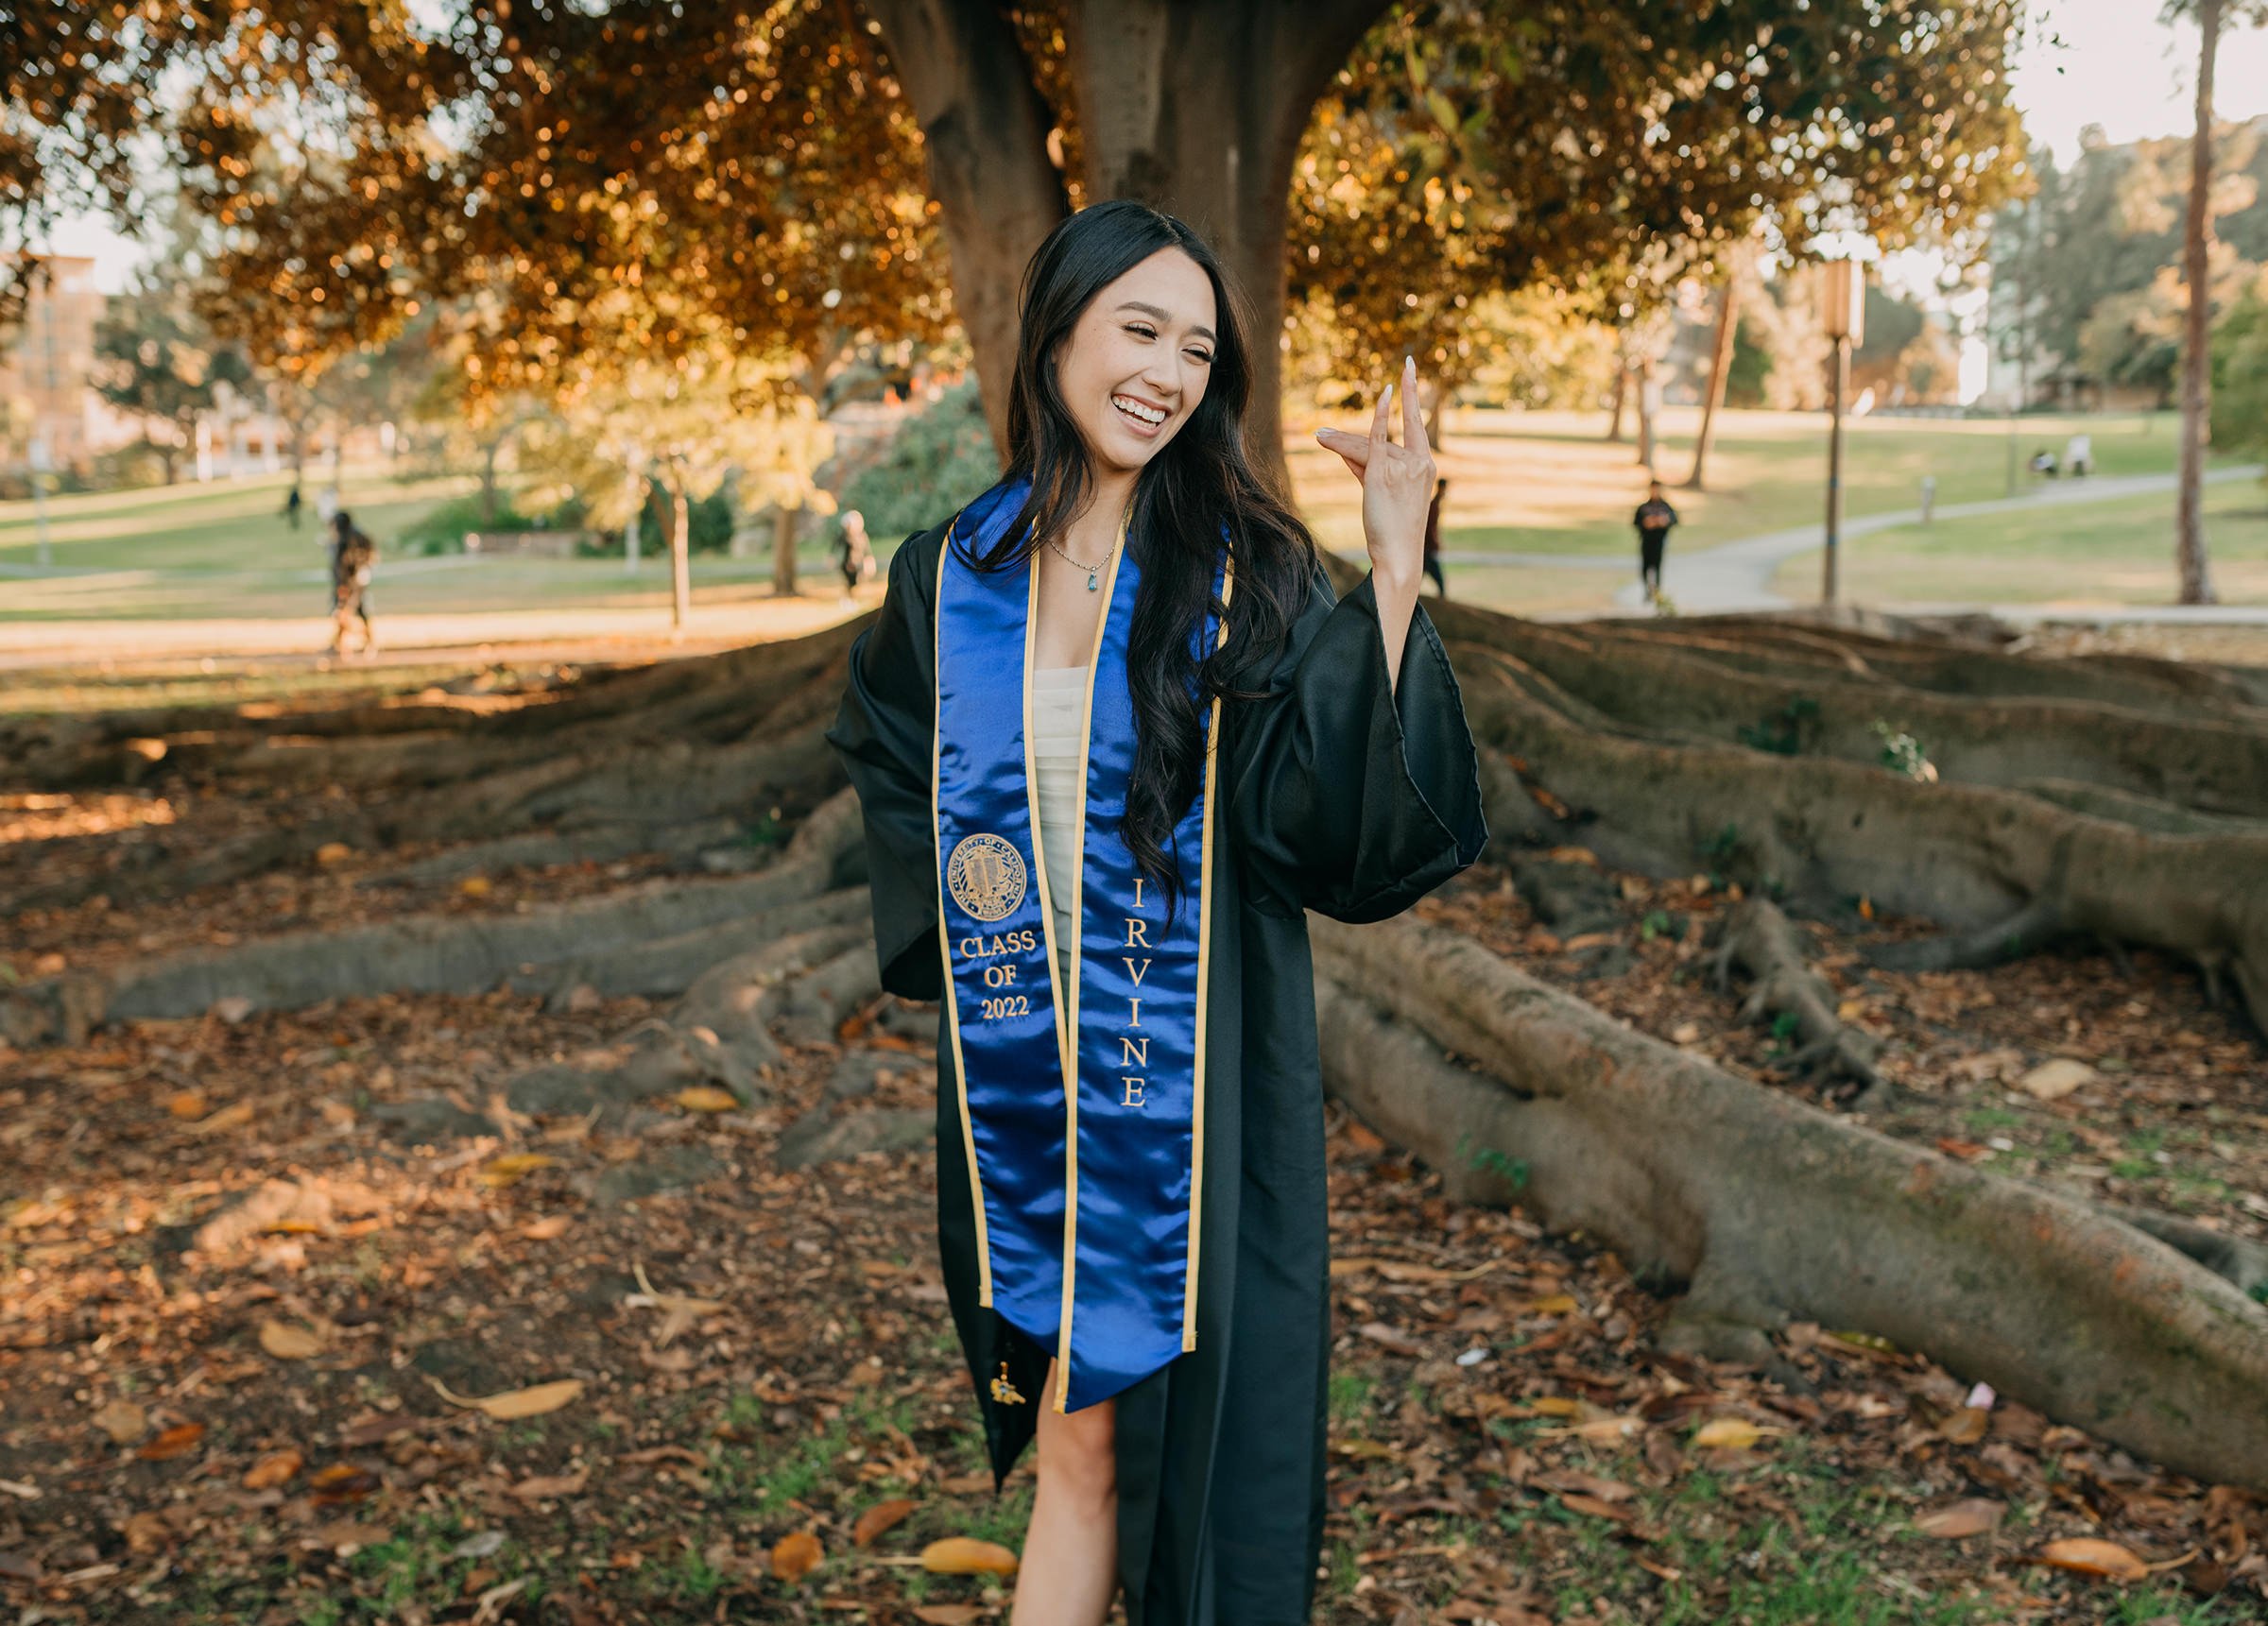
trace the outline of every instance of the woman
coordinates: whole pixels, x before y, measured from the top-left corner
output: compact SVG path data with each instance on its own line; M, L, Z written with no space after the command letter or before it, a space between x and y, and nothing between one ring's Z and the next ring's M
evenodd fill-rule
M997 1483L1037 1432L1039 1483L1011 1617L1022 1626L1099 1623L1120 1585L1133 1626L1305 1621L1320 1547L1328 1314L1321 1087L1305 908L1353 921L1390 916L1474 861L1485 839L1473 748L1441 642L1417 603L1425 514L1435 477L1405 363L1402 444L1389 441L1390 385L1366 435L1320 435L1361 481L1371 576L1336 601L1308 532L1247 466L1241 438L1250 375L1246 335L1214 255L1187 227L1143 205L1116 200L1072 216L1038 250L1024 277L1005 480L893 556L881 616L853 644L847 695L831 734L862 800L882 982L902 997L938 1001L939 1230L948 1296L973 1377Z

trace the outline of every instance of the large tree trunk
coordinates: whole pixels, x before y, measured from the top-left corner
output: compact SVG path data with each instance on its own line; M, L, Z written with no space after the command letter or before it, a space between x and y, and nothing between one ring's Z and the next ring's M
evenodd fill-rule
M1630 371L1626 358L1618 356L1617 366L1610 401L1610 417L1606 438L1610 443L1620 443L1624 437L1624 425L1626 402L1629 392Z
M1383 0L1248 0L1248 4L1193 6L1163 0L1072 0L1063 7L1088 199L1133 197L1186 219L1214 248L1248 307L1252 390L1246 441L1255 465L1282 480L1280 340L1285 310L1284 243L1292 166L1315 99L1384 5ZM1005 446L1005 386L1013 369L1016 290L1027 257L1065 211L1063 183L1047 158L1048 115L1011 29L987 0L876 0L875 10L929 145L932 190L943 206L957 305L970 334L996 442Z
M1252 389L1246 422L1248 451L1255 465L1282 481L1280 348L1285 311L1285 240L1292 169L1314 103L1383 5L1381 0L1264 0L1240 5L1190 6L1172 0L1080 0L1064 8L1078 111L1086 188L1091 198L1132 197L1186 219L1214 248L1247 305Z
M2184 269L2188 294L2181 380L2180 463L2177 511L2177 558L2181 603L2195 605L2215 603L2203 516L2203 463L2209 407L2209 343L2210 290L2208 255L2211 223L2214 72L2223 17L2223 0L2201 0L2197 9L2202 37L2196 94L2196 126L2191 153L2191 180L2185 230Z
M1716 418L1723 405L1739 317L1739 298L1743 268L1739 263L1728 260L1711 354L1710 368L1691 471L1684 484L1687 488L1698 490L1705 488L1705 467L1712 446Z
M992 438L1005 457L1007 396L1014 368L1019 285L1028 257L1069 209L1062 178L1048 159L1049 113L1005 9L979 0L868 0L867 9L882 26L894 68L922 128L933 196L938 200L952 265L955 312L968 334Z

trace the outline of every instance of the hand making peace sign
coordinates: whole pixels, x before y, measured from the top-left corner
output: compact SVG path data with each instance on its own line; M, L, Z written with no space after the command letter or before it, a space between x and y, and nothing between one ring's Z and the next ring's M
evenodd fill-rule
M1418 401L1418 376L1413 358L1406 357L1401 374L1402 442L1396 446L1389 437L1394 385L1390 381L1379 399L1367 437L1331 428L1317 430L1318 442L1340 456L1364 488L1363 518L1366 541L1374 573L1381 582L1408 587L1413 595L1423 566L1423 535L1437 475Z

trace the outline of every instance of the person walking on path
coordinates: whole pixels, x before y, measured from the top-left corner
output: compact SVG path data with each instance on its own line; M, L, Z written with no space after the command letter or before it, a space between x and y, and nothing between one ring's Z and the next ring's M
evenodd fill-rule
M1439 557L1439 528L1440 513L1448 483L1445 477L1437 480L1428 510L1424 534L1422 570L1435 580L1439 597L1446 599L1446 585Z
M1655 480L1649 483L1648 497L1634 512L1634 522L1640 539L1641 574L1648 603L1654 602L1659 596L1662 560L1670 529L1679 522L1679 515L1664 498L1662 482Z
M367 590L377 559L374 540L352 522L351 514L341 509L333 519L330 554L333 592L333 635L330 653L342 655L350 624L359 621L361 633L360 653L370 654L376 647L367 602Z
M290 529L297 532L301 523L303 502L301 488L296 481L288 492L284 505L284 512Z
M853 595L860 582L870 578L874 571L874 561L863 514L859 509L845 511L837 541L838 566L844 577L844 595L846 599Z

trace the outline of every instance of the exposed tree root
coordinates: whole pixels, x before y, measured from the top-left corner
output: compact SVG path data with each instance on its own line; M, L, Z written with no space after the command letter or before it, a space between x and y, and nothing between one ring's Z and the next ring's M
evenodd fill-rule
M742 832L734 821L719 818L659 830L644 824L602 825L577 830L515 835L457 847L361 875L358 884L374 887L446 885L470 877L571 864L610 863L653 854L684 859L736 840Z
M1810 965L1799 934L1781 910L1768 899L1748 896L1736 904L1726 918L1714 967L1720 989L1729 989L1732 969L1736 967L1750 978L1750 990L1741 1017L1751 1024L1767 1016L1787 1017L1800 1044L1787 1064L1802 1076L1829 1068L1863 1087L1853 1107L1874 1113L1894 1107L1898 1092L1878 1070L1879 1042L1840 1020L1834 991Z
M776 864L754 877L701 881L670 880L525 914L414 917L352 930L289 933L225 949L168 955L131 966L103 983L92 1017L85 1016L88 995L74 995L78 1021L178 1017L202 1013L225 999L246 1001L246 1009L300 1008L327 998L367 995L391 990L460 992L490 987L507 975L588 953L594 942L619 947L670 939L810 899L838 884L854 866L860 830L854 796L846 790L809 815ZM28 1043L62 1036L65 995L47 984L0 992L0 1019Z
M1764 1358L1767 1331L1796 1319L1871 1331L2198 1479L2268 1490L2268 1309L2180 1253L2090 1207L1882 1137L1640 1036L1511 967L1473 940L1407 918L1369 929L1314 922L1327 1084L1376 1127L1435 1164L1464 1195L1517 1194L1555 1229L1584 1229L1613 1244L1634 1267L1690 1284L1669 1341L1710 1357Z
M1465 659L1459 670L1476 735L1520 756L1527 782L1546 788L1583 821L1578 838L1616 866L1666 875L1704 862L1769 895L1779 891L1833 904L1866 896L1879 906L2003 939L2010 920L2036 903L2054 909L2064 930L2106 940L2156 946L2195 960L2209 978L2230 973L2257 1021L2268 1022L2268 835L2162 836L2083 816L2014 792L1965 784L1927 784L1834 759L1786 759L1733 746L1675 746L1576 727L1486 662Z
M581 1112L640 1101L695 1085L714 1085L751 1104L770 1099L769 1081L784 1055L772 1025L801 1034L816 1024L831 1036L833 1026L880 988L869 931L864 921L773 935L764 946L711 967L668 1015L640 1023L610 1045L521 1074L506 1087L507 1101L517 1110L532 1113ZM864 911L867 896L861 887L847 894Z
M1683 736L1881 764L1886 745L1881 727L1912 734L1939 776L1972 783L2007 786L2036 779L2072 779L2206 811L2245 816L2268 816L2268 718L2248 724L2194 715L2179 717L2100 702L2028 697L1976 699L1823 672L1804 679L1743 672L1692 650L1599 635L1589 629L1492 617L1481 642L1506 653L1624 726L1662 737Z

